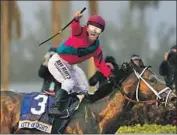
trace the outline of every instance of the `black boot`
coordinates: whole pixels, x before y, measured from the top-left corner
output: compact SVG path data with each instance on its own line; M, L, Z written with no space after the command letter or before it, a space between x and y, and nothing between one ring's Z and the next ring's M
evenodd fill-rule
M64 90L63 89L59 89L56 93L55 95L55 99L56 101L51 107L50 109L49 107L49 115L62 115L64 110L66 109L66 106L68 102L69 97L68 93Z

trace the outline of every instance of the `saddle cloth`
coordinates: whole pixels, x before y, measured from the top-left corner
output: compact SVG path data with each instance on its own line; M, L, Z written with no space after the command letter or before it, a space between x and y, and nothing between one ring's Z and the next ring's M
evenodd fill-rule
M40 93L36 92L34 93L25 93L24 96L22 103L20 117L20 119L18 127L19 129L22 128L31 128L37 129L44 132L51 133L52 128L52 124L54 120L54 118L52 117L48 117L48 110L54 101L53 97Z
M69 105L67 111L64 111L63 115L59 117L52 117L48 116L48 110L55 101L54 97L51 96L46 93L32 92L34 93L25 93L24 96L21 107L20 119L18 127L19 129L28 128L35 129L48 133L59 133L63 132L69 121L69 117L77 110L81 102L84 97L84 95L78 95L70 98L68 102ZM55 126L53 128L53 122ZM56 121L57 118L57 123Z

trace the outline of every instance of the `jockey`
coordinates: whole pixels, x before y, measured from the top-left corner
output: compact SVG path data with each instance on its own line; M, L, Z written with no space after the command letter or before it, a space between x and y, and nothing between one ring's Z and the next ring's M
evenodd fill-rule
M75 64L80 63L92 57L94 58L94 61L95 65L98 69L105 77L109 79L111 76L111 71L106 64L103 58L103 55L101 46L99 42L99 38L100 34L104 31L105 27L105 23L104 19L100 16L94 15L89 17L87 24L87 26L81 27L79 19L83 16L78 12L76 12L74 16L75 20L75 21L72 22L71 27L71 36L66 40L62 43L60 45L57 49L57 54L55 54L49 59L48 66L49 71L58 82L61 82L61 88L56 94L56 101L49 110L49 114L52 115L61 115L65 108L61 109L66 106L68 98L71 93L80 93L79 89L74 89L74 87L79 86L80 86L78 82L82 82L83 80L79 77L78 76L77 70L74 70L73 68Z
M141 57L139 55L135 54L134 53L131 57L130 64L130 66L134 69L138 68L143 67L145 66L143 62Z
M50 48L48 52L44 55L44 58L42 64L41 63L40 67L38 71L38 74L40 78L43 78L43 85L41 91L42 92L44 92L48 94L53 95L56 93L54 92L60 89L60 83L54 79L54 78L50 73L48 69L48 62L50 58L51 58L54 53L56 53L56 48Z

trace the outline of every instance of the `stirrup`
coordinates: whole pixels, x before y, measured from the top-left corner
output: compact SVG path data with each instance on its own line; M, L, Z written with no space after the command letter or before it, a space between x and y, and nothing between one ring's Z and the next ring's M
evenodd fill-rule
M63 114L59 117L62 118L68 118L70 115L70 113L68 109L65 109L63 112ZM66 111L66 115L64 115L64 111L65 113Z

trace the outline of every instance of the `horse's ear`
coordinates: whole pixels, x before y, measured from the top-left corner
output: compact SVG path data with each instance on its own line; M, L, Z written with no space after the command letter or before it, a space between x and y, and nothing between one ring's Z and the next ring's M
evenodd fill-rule
M150 66L140 66L140 68L147 68L148 69L153 67Z
M153 67L149 65L148 68L148 69Z

